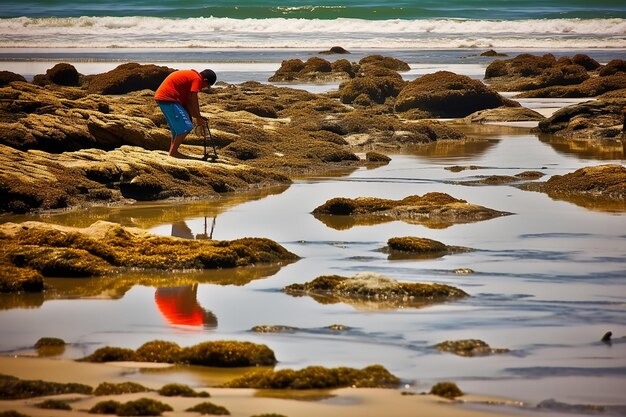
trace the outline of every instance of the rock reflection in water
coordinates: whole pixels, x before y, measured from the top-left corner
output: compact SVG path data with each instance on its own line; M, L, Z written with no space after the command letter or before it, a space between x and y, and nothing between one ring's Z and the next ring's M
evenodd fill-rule
M576 140L571 138L567 138L546 134L541 134L538 137L541 142L550 145L556 151L564 155L572 155L584 159L609 160L622 160L626 158L626 141L617 139L593 140Z

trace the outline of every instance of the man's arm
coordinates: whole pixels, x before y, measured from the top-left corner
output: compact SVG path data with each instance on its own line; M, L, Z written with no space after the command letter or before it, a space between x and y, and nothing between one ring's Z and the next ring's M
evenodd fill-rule
M188 105L188 109L190 114L192 118L196 120L196 125L202 125L205 123L206 119L202 117L199 107L198 96L198 92L191 92Z

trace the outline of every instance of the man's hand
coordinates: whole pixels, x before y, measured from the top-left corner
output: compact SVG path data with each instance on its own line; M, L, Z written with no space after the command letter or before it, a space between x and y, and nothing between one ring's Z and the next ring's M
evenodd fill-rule
M197 117L194 117L195 123L198 126L203 126L206 124L207 120L207 119L201 116Z

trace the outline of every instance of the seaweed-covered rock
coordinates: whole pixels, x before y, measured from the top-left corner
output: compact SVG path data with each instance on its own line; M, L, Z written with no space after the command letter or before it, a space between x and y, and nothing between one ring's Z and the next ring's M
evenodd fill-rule
M31 398L42 396L47 396L71 393L86 394L88 395L92 393L92 387L83 384L71 383L60 383L37 380L23 380L13 377L4 375L0 375L0 400L9 400Z
M0 87L2 87L9 84L10 83L15 81L26 82L26 80L22 75L8 71L0 71Z
M182 349L177 343L160 340L153 340L155 341L146 342L136 350L134 357L135 360L142 362L169 363L175 363L181 360Z
M603 77L613 75L621 72L626 74L626 60L618 59L614 59L601 68L600 67L599 76Z
M173 397L171 396L190 397L199 397L203 398L210 397L209 393L203 391L197 392L190 387L183 384L172 383L170 384L165 384L162 388L158 390L159 395L164 396Z
M446 398L451 399L464 395L464 394L457 385L453 382L441 382L434 385L429 392L430 394Z
M377 152L371 151L366 153L366 161L373 163L379 163L386 164L390 162L391 158L388 156Z
M438 241L426 238L414 237L397 237L388 239L387 246L382 250L389 253L391 258L398 259L408 257L422 257L426 258L443 256L447 254L470 251L470 249L462 247L446 245Z
M167 404L150 398L140 398L140 399L120 404L115 413L119 416L160 416L164 412L173 411L173 408Z
M287 251L283 247L268 239L258 238L245 238L231 241L191 240L152 235L140 229L126 228L114 223L99 221L87 228L81 229L53 225L39 222L7 223L0 226L0 240L3 244L0 250L0 265L8 265L13 267L34 269L46 276L97 276L124 268L145 268L166 270L177 269L209 269L234 267L262 263L296 261L297 256Z
M583 67L588 71L592 71L598 69L601 65L594 59L585 54L577 54L572 57L572 62Z
M267 81L274 82L297 81L308 82L334 82L347 80L354 76L354 70L345 71L344 68L334 66L328 61L318 57L313 57L304 62L298 59L287 60L282 62L280 68Z
M60 400L54 399L48 399L39 403L33 404L38 408L44 409L61 410L72 410L72 408L67 401Z
M113 395L119 395L126 394L152 391L152 390L140 384L132 382L114 383L103 382L98 385L94 391L94 395L98 396Z
M505 105L514 106L519 104L505 99L496 92L479 81L463 75L458 75L444 70L433 74L427 74L412 81L405 86L397 97L395 107L396 111L405 112L412 110L419 110L433 117L464 117L476 111Z
M286 293L293 296L309 295L317 301L325 304L343 302L356 305L377 308L419 307L437 302L466 297L467 293L457 288L442 284L414 283L400 282L378 274L370 273L360 273L351 278L335 275L318 277L312 281L302 284L292 284L282 289Z
M575 85L559 85L550 87L540 88L522 93L514 97L519 98L567 98L594 97L612 91L626 88L626 73L615 73L617 74L608 75L604 77L593 77Z
M184 411L190 412L194 412L199 413L202 415L230 415L230 412L224 407L214 404L210 402L203 402L190 407Z
M51 83L64 86L78 86L80 75L73 65L66 63L60 63L47 70L45 75L41 76L35 76L33 82L40 85L45 85Z
M529 54L522 54L508 60L497 60L492 62L486 69L485 74L485 78L489 78L505 76L512 77L527 77L540 75L545 69L553 67L557 64L557 60L552 54L548 54L541 56L537 56Z
M423 196L416 195L407 197L401 200L392 200L368 197L362 197L354 199L342 198L333 198L315 209L312 214L319 220L332 227L341 228L348 228L358 224L376 224L396 220L401 220L409 223L423 224L429 227L447 227L456 223L465 223L489 219L511 214L471 204L464 200L458 199L444 193L428 193ZM349 216L349 218L336 218L332 216Z
M467 123L480 123L508 122L531 121L541 121L545 119L545 117L536 111L523 107L499 107L491 109L477 111L465 117L464 120Z
M155 91L167 76L174 71L174 69L162 66L150 65L143 65L135 63L128 63L120 65L112 70L102 74L93 75L86 78L86 88L90 93L105 94L125 94L134 91L149 89Z
M525 190L543 192L553 199L568 201L593 210L619 212L626 212L626 167L619 165L599 165L601 166L586 167L564 175L555 175L545 182L525 184L519 187Z
M43 337L38 340L35 344L35 348L54 347L65 346L66 344L64 340L59 338L49 337Z
M370 65L375 66L379 66L383 67L397 71L410 71L410 66L405 62L396 58L380 55L370 55L361 59L358 63L362 66Z
M0 262L0 293L36 292L39 292L43 291L44 286L42 274L34 269L25 267L19 267L6 263Z
M250 331L257 333L293 333L300 329L291 326L277 325L258 325L252 327Z
M355 78L341 85L339 89L340 98L343 103L349 104L354 103L368 106L368 103L374 102L380 104L385 103L386 99L390 97L396 97L400 92L406 83L400 78L384 76L365 76ZM363 102L364 97L371 101Z
M223 385L226 387L237 388L280 389L324 389L346 387L369 388L394 388L399 385L400 380L383 367L379 365L373 365L362 369L358 369L342 367L338 368L328 368L313 366L298 370L285 369L277 371L268 370L252 371Z
M507 54L503 53L499 53L492 49L491 49L481 53L480 56L487 57L501 57L508 56Z
M476 339L467 339L463 340L445 341L436 345L437 350L444 352L447 352L466 357L482 356L510 352L510 350L505 348L492 348L484 341Z
M589 101L565 107L557 111L550 117L540 122L538 128L541 132L553 134L578 140L585 139L595 139L616 138L622 135L625 117L626 102L626 98L618 98L614 99L609 99Z

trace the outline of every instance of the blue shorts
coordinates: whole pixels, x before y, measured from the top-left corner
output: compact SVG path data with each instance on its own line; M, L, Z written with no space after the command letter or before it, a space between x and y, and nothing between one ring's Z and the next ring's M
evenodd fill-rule
M193 128L193 125L187 112L183 106L179 103L175 102L161 101L156 101L162 111L172 132L173 137L190 132Z

